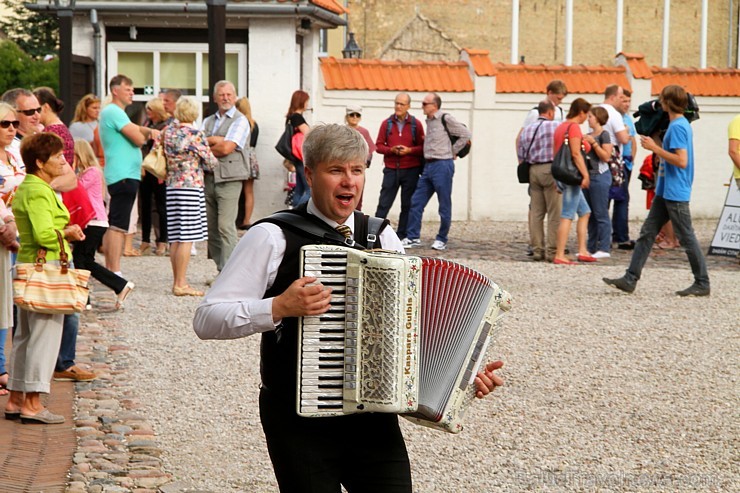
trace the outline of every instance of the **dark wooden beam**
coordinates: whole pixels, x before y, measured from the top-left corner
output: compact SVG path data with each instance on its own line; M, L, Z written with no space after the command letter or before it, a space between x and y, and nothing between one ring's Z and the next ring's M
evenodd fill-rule
M56 11L58 16L60 38L59 47L59 97L64 103L64 109L60 117L65 124L69 124L74 114L74 105L72 99L72 66L73 62L72 51L72 35L73 13L71 9L60 10Z
M213 101L213 88L216 82L225 79L225 54L226 32L226 6L227 0L206 0L207 6L208 41L209 45L209 90L210 100L208 114L214 114L217 110L217 106Z

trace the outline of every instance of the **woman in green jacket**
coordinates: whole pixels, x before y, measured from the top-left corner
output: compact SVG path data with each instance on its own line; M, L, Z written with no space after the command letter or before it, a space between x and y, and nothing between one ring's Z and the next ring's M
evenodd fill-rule
M69 225L69 212L50 185L55 178L71 171L63 155L64 143L59 136L49 133L41 133L22 139L21 155L26 167L27 176L18 188L13 203L13 210L21 244L17 261L21 263L31 263L35 261L39 248L46 248L46 262L60 262L60 247L56 231L60 231L64 238L64 249L70 253L68 241L84 240L84 234L78 225ZM44 314L18 309L18 326L13 338L13 345L10 358L8 387L10 395L4 411L6 419L20 419L25 423L59 424L64 422L64 417L52 413L41 404L40 393L49 393L51 380L60 346L64 314Z

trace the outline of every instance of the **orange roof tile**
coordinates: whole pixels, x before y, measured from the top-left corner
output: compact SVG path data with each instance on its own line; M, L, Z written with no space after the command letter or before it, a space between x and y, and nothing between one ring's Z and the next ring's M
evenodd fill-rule
M309 4L310 3L336 14L341 15L350 12L343 5L335 0L309 0ZM277 0L279 3L290 2L299 3L303 0Z
M418 61L406 62L363 59L337 59L333 57L320 58L320 64L326 90L375 90L423 92L428 91L451 92L467 92L475 90L466 62Z
M666 68L652 67L653 75L651 90L652 94L657 95L667 85L675 84L684 87L687 91L696 96L711 96L740 97L740 69L726 69L710 68L706 69L686 68Z
M467 49L462 50L468 54L471 63L477 76L496 76L496 70L492 62L489 57L489 50L481 50Z
M569 94L585 94L602 93L606 85L615 84L630 89L630 84L626 76L626 71L624 67L591 66L578 65L572 66L557 65L549 66L541 65L511 64L497 63L493 65L497 71L496 91L500 93L544 93L547 84L554 79L560 79L566 84Z
M618 55L622 55L626 61L634 78L641 79L649 79L653 77L653 73L651 69L648 65L643 54L637 53L628 53L622 52Z

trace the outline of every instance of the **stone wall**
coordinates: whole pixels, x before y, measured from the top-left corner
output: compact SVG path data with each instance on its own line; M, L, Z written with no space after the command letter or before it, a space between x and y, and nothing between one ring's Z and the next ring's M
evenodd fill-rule
M494 61L510 62L511 28L511 0L470 0L466 1L428 0L421 2L399 2L395 0L348 0L350 30L355 32L357 41L363 49L365 58L378 58L388 44L418 12L429 19L461 47L489 50ZM565 0L528 0L520 2L519 56L524 56L527 63L558 64L564 61ZM586 65L611 64L616 51L616 0L580 0L575 3L573 18L573 63ZM649 64L660 65L662 49L663 0L624 0L624 23L622 51L644 53ZM670 15L669 66L700 66L701 0L690 1L672 1ZM737 36L739 0L715 0L709 3L708 16L707 65L717 67L728 67L728 28L732 28L732 67L737 64ZM728 16L732 1L732 23ZM424 37L420 35L418 45L423 45Z

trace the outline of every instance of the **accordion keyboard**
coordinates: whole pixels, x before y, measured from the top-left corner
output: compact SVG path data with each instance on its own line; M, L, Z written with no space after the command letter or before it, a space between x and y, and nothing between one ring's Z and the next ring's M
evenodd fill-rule
M347 286L347 251L309 251L304 254L304 270L303 275L317 277L317 282L332 289L332 297L329 310L320 316L303 317L302 331L301 386L300 405L303 413L341 413L343 406L343 393L345 377L345 371L356 371L356 361L351 348L346 348L345 340L347 336L356 335L357 317L357 286Z

